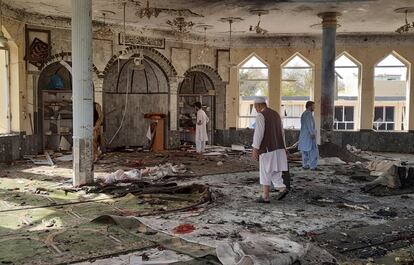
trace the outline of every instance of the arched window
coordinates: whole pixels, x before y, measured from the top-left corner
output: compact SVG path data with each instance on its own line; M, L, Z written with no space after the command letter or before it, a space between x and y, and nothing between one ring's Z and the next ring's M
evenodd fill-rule
M375 78L374 82L375 94L375 103L373 129L379 131L400 131L407 130L408 119L407 108L407 96L408 84L407 80L408 68L408 63L401 57L395 53L391 53L376 65L375 70Z
M359 101L360 67L350 56L344 53L335 61L335 103L334 126L334 130L357 130L359 126Z
M239 67L239 91L240 95L239 108L239 128L255 128L255 122L256 112L253 105L254 97L259 96L263 96L268 97L269 90L268 87L268 66L263 62L255 56L252 56Z
M305 108L306 101L310 100L311 96L311 91L313 91L313 67L304 57L299 54L297 54L282 65L281 93L282 99L282 115L284 127L290 129L300 129L300 117Z

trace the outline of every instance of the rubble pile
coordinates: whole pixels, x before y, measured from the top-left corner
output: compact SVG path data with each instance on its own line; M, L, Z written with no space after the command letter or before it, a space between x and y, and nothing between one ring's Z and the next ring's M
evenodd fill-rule
M167 176L173 176L181 174L188 172L184 164L174 165L170 163L165 164L152 167L147 167L140 169L133 169L129 171L125 171L121 169L109 174L98 178L96 182L101 183L104 185L113 185L119 183L127 183L142 180L160 180Z

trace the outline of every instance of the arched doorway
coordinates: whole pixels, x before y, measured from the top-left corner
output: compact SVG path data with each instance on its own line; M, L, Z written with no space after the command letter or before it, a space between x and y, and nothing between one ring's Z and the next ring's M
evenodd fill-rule
M72 116L72 88L71 61L58 61L48 65L41 71L38 82L39 110L38 109L40 119L38 124L39 130L42 134L43 149L53 150L64 149L69 151L72 144L73 123Z
M185 78L180 84L178 88L178 119L180 127L180 137L182 141L191 140L193 140L190 133L188 132L190 124L188 114L196 115L192 104L197 101L201 102L210 118L210 122L207 127L209 131L209 144L214 144L214 134L216 130L221 130L225 129L225 119L226 91L226 84L222 79L215 69L207 65L197 65L192 67L184 74ZM185 123L186 118L188 123L183 128L180 123Z
M209 137L209 143L213 144L213 136L215 125L215 89L212 81L205 73L198 71L191 71L186 73L186 75L179 87L178 112L178 120L180 135L180 139L181 143L195 143L196 112L193 106L195 102L201 102L203 109L211 121L207 124L207 129Z
M140 55L134 54L128 59L113 59L106 68L103 86L104 93L103 100L103 105L105 121L104 131L107 147L111 148L139 146L148 146L147 132L150 124L148 120L144 119L144 114L149 113L156 113L169 114L169 81L167 72L153 56L158 57L148 50L144 50L142 63L138 69L136 66L136 59ZM168 126L164 126L167 128L166 134L168 134ZM167 123L168 119L163 121Z

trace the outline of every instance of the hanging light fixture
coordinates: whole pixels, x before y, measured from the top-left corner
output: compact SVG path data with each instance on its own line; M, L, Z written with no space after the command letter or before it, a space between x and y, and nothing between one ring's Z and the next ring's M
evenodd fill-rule
M8 40L4 35L2 31L3 22L2 5L2 0L0 0L0 49L6 50L7 48L8 50Z
M131 68L132 70L137 71L141 71L145 70L144 59L144 52L141 48L141 50L139 50L138 57L133 56L133 64Z
M399 27L395 32L399 33L400 34L407 33L413 29L414 27L414 22L409 23L408 20L408 13L413 13L414 11L414 7L402 7L404 8L399 8L394 11L397 13L404 13L405 15L405 24Z
M244 19L237 17L229 17L225 18L221 18L220 20L221 22L225 22L229 23L229 58L230 62L228 66L229 68L236 67L237 65L232 63L231 60L232 56L231 58L232 39L232 24L235 23L242 21Z
M203 25L198 25L197 28L199 28L203 29L204 35L203 46L201 50L200 51L198 58L200 60L202 60L210 50L210 48L207 44L207 36L206 34L207 30L213 28L213 26L212 25L202 24Z
M251 25L249 29L249 31L254 32L258 33L256 34L264 35L268 33L268 30L265 29L260 26L261 22L261 16L264 15L268 14L270 12L267 10L251 10L250 13L257 15L259 19L257 25L255 26Z
M148 19L149 19L152 17L158 17L158 15L164 10L160 8L150 7L149 2L148 0L147 0L146 5L146 7L142 8L136 12L136 15L140 17L141 19L145 17Z
M167 20L166 23L167 24L171 27L173 31L179 34L184 34L189 33L190 29L194 26L194 23L191 21L185 21L185 18L183 17L177 17L173 20Z

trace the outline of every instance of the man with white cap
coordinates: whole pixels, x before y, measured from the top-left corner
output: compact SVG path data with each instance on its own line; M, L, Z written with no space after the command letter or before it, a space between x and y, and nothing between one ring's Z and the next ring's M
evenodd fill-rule
M260 183L263 189L263 195L256 201L260 203L270 203L269 195L270 187L273 184L276 189L280 192L277 199L279 200L285 197L288 192L282 178L283 171L288 171L287 155L285 145L283 127L280 115L275 111L267 107L266 101L266 97L255 97L254 106L257 112L256 122L256 126L252 145L253 149L252 158L259 161L260 179Z
M208 121L209 123L209 119L208 117L202 108L202 106L201 102L196 102L195 101L194 106L197 112L196 134L195 138L196 144L196 149L197 153L201 153L205 152L205 147L207 140L208 142L207 126L206 128Z

